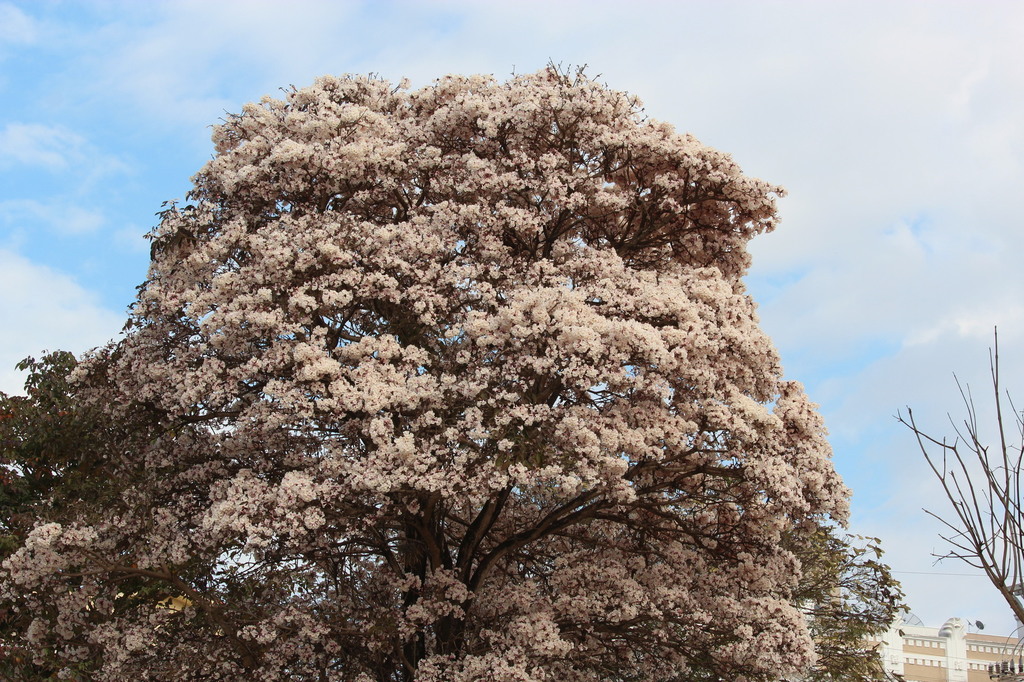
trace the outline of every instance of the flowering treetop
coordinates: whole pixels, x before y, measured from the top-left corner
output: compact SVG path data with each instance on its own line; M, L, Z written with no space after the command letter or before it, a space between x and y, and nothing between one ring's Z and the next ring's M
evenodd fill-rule
M170 205L153 234L153 260L123 341L88 358L75 373L84 394L114 415L143 414L134 436L111 444L109 469L122 487L99 508L40 524L4 566L14 586L40 607L29 638L71 666L91 661L96 679L122 679L171 666L185 679L408 680L665 680L712 671L727 678L768 679L810 665L814 646L791 596L801 571L791 549L829 520L844 520L848 494L831 467L821 421L798 385L782 380L777 356L740 281L748 266L747 240L774 227L777 187L743 175L729 157L642 115L638 100L582 76L549 69L500 83L489 77L446 77L418 91L371 77L325 77L280 99L263 98L214 129L216 155L197 175L186 205ZM152 597L125 601L125 580ZM181 611L160 606L166 597L185 597Z

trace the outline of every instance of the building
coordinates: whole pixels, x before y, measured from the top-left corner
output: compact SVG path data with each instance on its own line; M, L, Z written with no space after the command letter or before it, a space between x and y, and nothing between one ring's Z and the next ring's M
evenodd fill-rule
M1024 648L1018 638L992 635L970 630L967 622L959 618L950 618L939 628L928 627L919 623L901 622L894 626L881 638L878 647L885 669L898 679L914 682L1024 682Z

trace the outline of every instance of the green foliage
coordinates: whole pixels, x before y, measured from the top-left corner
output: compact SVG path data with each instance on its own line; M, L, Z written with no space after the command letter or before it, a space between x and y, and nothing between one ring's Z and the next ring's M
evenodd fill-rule
M876 647L877 638L888 629L903 608L903 594L898 581L893 578L890 568L881 559L883 552L878 539L856 535L838 534L832 528L822 527L813 542L794 547L802 563L803 576L795 597L797 603L803 604L816 645L818 663L804 678L805 682L870 682L886 678Z
M26 396L11 396L0 392L0 519L0 552L9 552L32 525L32 512L41 500L53 497L52 506L63 507L82 497L90 486L89 474L101 456L96 447L99 437L97 418L93 410L79 409L67 378L77 363L70 352L58 351L44 355L42 359L26 358L16 366L29 372L25 384Z
M45 354L40 360L30 357L18 363L17 368L27 372L24 396L0 393L0 561L19 548L27 534L40 518L56 519L78 502L96 497L102 482L103 445L111 433L96 410L81 407L68 378L77 363L73 354L64 350ZM31 619L30 614L0 605L0 678L7 680L50 680L55 672L46 666L35 664L20 645L20 637Z

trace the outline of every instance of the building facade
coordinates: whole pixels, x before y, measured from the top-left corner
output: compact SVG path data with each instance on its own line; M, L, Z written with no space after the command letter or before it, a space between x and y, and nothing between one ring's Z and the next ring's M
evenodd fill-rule
M903 623L896 624L881 638L878 647L885 669L898 679L915 682L1024 682L1024 651L1016 637L1004 637L969 631L967 622L959 618L950 618L939 628Z

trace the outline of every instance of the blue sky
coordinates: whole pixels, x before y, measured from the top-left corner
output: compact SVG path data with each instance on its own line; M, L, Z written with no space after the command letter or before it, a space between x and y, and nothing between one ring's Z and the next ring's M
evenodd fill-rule
M370 72L423 85L445 73L509 73L537 70L549 61L587 65L609 85L640 95L649 113L732 155L748 173L788 187L779 231L755 240L749 285L766 329L778 344L788 376L802 381L826 414L839 469L854 492L854 531L881 536L917 615L933 626L954 615L987 622L986 632L1009 635L1013 621L988 583L954 562L934 563L938 528L920 508L943 509L943 502L910 436L892 416L907 404L939 432L959 406L953 372L983 392L992 327L999 325L1006 386L1024 389L1024 283L1019 262L1024 240L1019 202L1024 186L1024 4L1017 2L778 2L426 1L418 2L100 1L0 1L0 309L0 391L21 388L13 363L28 354L58 348L83 351L116 335L147 266L148 245L143 239L163 201L184 196L191 177L210 156L209 126L245 102L326 73Z

